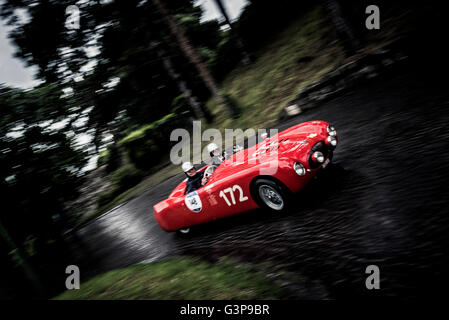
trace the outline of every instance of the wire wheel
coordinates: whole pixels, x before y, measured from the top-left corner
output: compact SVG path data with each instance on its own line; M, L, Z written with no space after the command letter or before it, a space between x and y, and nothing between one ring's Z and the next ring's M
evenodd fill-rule
M283 209L285 204L284 199L282 195L277 189L272 186L264 184L261 184L258 189L260 198L264 203L265 205L272 209L276 211L279 211Z

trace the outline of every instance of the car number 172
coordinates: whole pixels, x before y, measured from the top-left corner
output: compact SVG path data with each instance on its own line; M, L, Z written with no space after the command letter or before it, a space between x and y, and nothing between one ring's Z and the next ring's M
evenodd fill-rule
M239 185L235 185L232 187L230 187L220 191L219 196L224 199L228 206L231 206L231 202L232 202L232 206L236 204L236 200L234 194L234 193L237 189L239 191L238 200L239 202L243 202L249 199L248 198L248 197L243 195L243 191L241 187ZM230 202L225 193L229 193L231 200L232 201Z

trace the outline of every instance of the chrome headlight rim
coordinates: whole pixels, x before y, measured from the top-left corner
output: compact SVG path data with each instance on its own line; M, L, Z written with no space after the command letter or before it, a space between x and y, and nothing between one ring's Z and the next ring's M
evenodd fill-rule
M337 136L337 132L334 126L330 125L327 128L327 134L328 132L329 136L333 136L333 137Z
M335 148L337 146L338 142L337 138L334 136L328 136L327 139L328 144L333 147Z
M293 165L293 168L295 172L298 176L305 176L306 172L306 169L303 164L299 162L295 162Z
M325 159L323 158L325 158L323 153L319 151L315 151L312 155L312 159L317 163L323 163Z

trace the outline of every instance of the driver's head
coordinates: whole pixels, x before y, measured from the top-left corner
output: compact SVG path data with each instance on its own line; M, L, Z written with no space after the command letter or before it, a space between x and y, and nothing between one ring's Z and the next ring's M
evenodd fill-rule
M219 156L221 154L220 149L217 144L213 143L210 143L207 147L209 153L211 157L215 156Z
M192 164L191 162L184 162L182 165L182 169L186 174L187 176L194 177L197 172L195 168Z

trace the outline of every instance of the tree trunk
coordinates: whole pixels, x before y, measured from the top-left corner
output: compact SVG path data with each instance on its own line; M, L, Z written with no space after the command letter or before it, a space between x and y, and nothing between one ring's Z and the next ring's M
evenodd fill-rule
M200 76L205 84L219 103L227 108L230 113L234 115L233 109L228 106L218 85L208 69L201 60L199 53L196 50L190 43L189 39L185 35L183 31L177 24L170 15L167 9L162 4L160 0L152 0L155 5L162 15L164 19L169 27L170 31L177 40L181 48L190 62L194 64L200 75Z
M245 65L249 65L250 64L252 60L245 48L244 42L243 41L237 33L235 33L236 45L242 54L243 60L242 60ZM228 24L229 28L232 30L233 27L228 14L222 0L214 0L225 20L226 24Z
M35 290L39 297L45 297L45 291L36 273L28 263L24 253L21 249L17 247L12 239L9 235L6 229L5 229L0 220L0 237L3 238L6 243L15 256L26 277L28 278Z
M332 21L336 30L337 34L342 42L347 55L351 55L355 53L359 49L361 45L359 39L357 38L353 29L342 13L341 6L338 0L325 0L325 6L329 13Z
M186 98L189 102L191 108L196 119L201 119L206 117L196 97L192 95L191 90L189 90L185 82L181 77L175 70L173 66L172 62L162 49L158 48L157 51L159 58L161 58L163 62L163 65L168 74L177 84L178 88Z
M222 0L214 0L220 11L224 18L226 22L226 24L228 24L231 29L232 27L232 25L226 10L223 4Z

